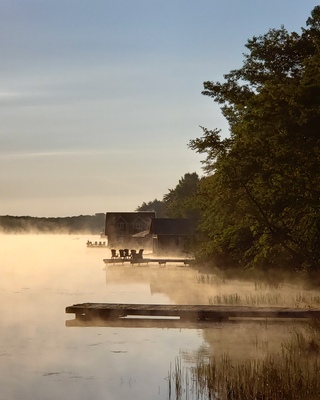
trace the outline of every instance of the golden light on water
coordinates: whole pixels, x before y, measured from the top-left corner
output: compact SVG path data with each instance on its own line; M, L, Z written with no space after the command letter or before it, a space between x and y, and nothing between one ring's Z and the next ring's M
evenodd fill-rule
M91 302L145 303L172 304L209 304L210 297L238 292L240 296L256 290L253 284L245 283L239 284L233 281L213 284L210 280L204 282L196 269L172 265L162 266L106 266L102 260L109 256L109 249L91 249L86 247L86 240L98 240L85 236L63 235L0 235L1 280L0 285L1 306L0 335L0 376L1 396L5 399L65 398L78 400L91 398L134 399L149 398L168 399L167 377L170 364L180 355L185 366L192 366L200 356L207 357L211 354L220 355L227 352L236 358L261 355L268 351L279 348L281 341L290 335L293 327L289 324L217 324L201 329L197 327L172 329L151 327L147 328L91 327L66 327L66 321L75 317L64 312L67 306L78 303Z

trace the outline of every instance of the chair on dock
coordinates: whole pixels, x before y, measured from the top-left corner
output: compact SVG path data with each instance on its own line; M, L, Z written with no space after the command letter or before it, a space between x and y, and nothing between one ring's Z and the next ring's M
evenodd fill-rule
M111 258L113 259L118 257L118 255L116 251L116 249L111 249Z
M119 254L120 258L125 258L125 253L123 249L119 249Z
M135 249L131 249L131 255L130 253L131 259L136 259L137 257L137 251Z
M125 259L129 259L130 257L129 249L124 249L124 257Z
M138 260L139 259L143 259L143 253L144 249L140 249L137 255Z

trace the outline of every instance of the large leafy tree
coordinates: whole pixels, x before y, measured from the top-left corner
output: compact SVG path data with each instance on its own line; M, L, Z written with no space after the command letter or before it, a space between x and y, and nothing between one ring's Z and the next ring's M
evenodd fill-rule
M138 206L135 211L152 211L156 212L156 216L159 218L162 218L166 216L166 208L164 202L160 200L156 199L152 200L154 201L144 202L143 201L142 205Z
M174 189L168 189L168 193L164 194L163 200L155 200L147 202L144 202L136 208L136 211L156 211L157 217L184 218L198 219L198 212L195 201L200 180L197 172L192 173L187 173L179 179L178 183Z
M174 189L169 189L168 193L164 195L163 199L166 209L167 216L173 218L186 218L197 219L198 215L198 211L197 211L194 203L198 188L199 181L199 177L197 173L193 172L194 173L187 173L182 177L180 178L178 183Z
M206 257L216 257L224 264L229 263L246 266L272 267L282 265L290 268L316 270L320 268L320 72L320 5L313 10L305 28L299 34L295 32L289 33L284 27L269 30L267 34L250 39L246 45L248 52L244 57L243 66L226 74L224 82L205 82L203 94L212 98L219 104L230 126L230 137L223 139L220 131L203 128L203 136L190 141L190 147L200 153L205 153L204 168L208 176L201 183L201 200L199 207L203 216L201 224L201 253Z

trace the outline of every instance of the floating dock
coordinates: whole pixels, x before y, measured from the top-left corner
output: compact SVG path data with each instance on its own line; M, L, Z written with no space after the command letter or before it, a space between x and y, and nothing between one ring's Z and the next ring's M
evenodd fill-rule
M137 265L143 264L156 263L160 265L166 265L166 263L181 263L185 265L189 265L195 259L191 258L186 259L178 258L139 258L135 259L127 258L129 259L123 258L110 258L106 259L103 259L104 263L109 264L122 264L126 263L135 264L139 264Z
M89 248L102 248L106 249L107 247L106 242L93 242L87 241L86 246Z
M176 317L183 321L225 321L236 318L267 318L316 319L320 319L320 309L301 309L295 308L273 307L232 306L216 305L172 305L150 304L127 304L105 303L84 303L66 307L66 313L74 313L77 319L87 320L96 319L108 319L113 320L120 319L124 319L128 317L138 317L142 318L159 317L168 318Z

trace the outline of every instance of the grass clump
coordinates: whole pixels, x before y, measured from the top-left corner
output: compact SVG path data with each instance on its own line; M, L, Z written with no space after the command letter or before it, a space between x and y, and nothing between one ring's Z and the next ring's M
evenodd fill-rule
M224 278L217 275L211 274L199 274L197 277L197 283L200 284L205 284L218 285L216 286L221 285L226 283L226 281Z
M320 303L320 296L312 293L305 292L289 293L282 293L278 291L274 291L272 292L255 292L242 295L238 294L238 293L210 296L208 300L210 305L232 305L255 306L289 306L293 307L306 308L318 307Z
M289 354L283 355L268 355L264 360L247 360L243 362L232 363L229 357L225 357L220 362L212 358L208 364L198 364L195 369L194 376L197 382L198 390L198 398L216 399L227 400L251 400L255 399L268 400L300 400L306 398L309 400L314 400L319 399L320 387L320 382L319 378L320 370L320 363L318 359L308 360L304 358L300 360Z
M216 295L209 298L209 304L212 305L222 304L229 305L237 305L241 304L241 297L236 293L237 294L223 295Z
M182 393L188 399L217 400L299 400L305 399L314 400L320 399L320 321L315 320L311 322L304 331L295 332L287 343L282 344L280 352L268 353L264 358L255 358L234 362L229 355L225 354L220 359L212 358L208 360L199 360L196 365L188 370L189 376L187 381L192 383L187 392L181 388L182 375L187 376L182 371L181 364L176 363L176 370L172 377L179 380L175 398L182 399Z

